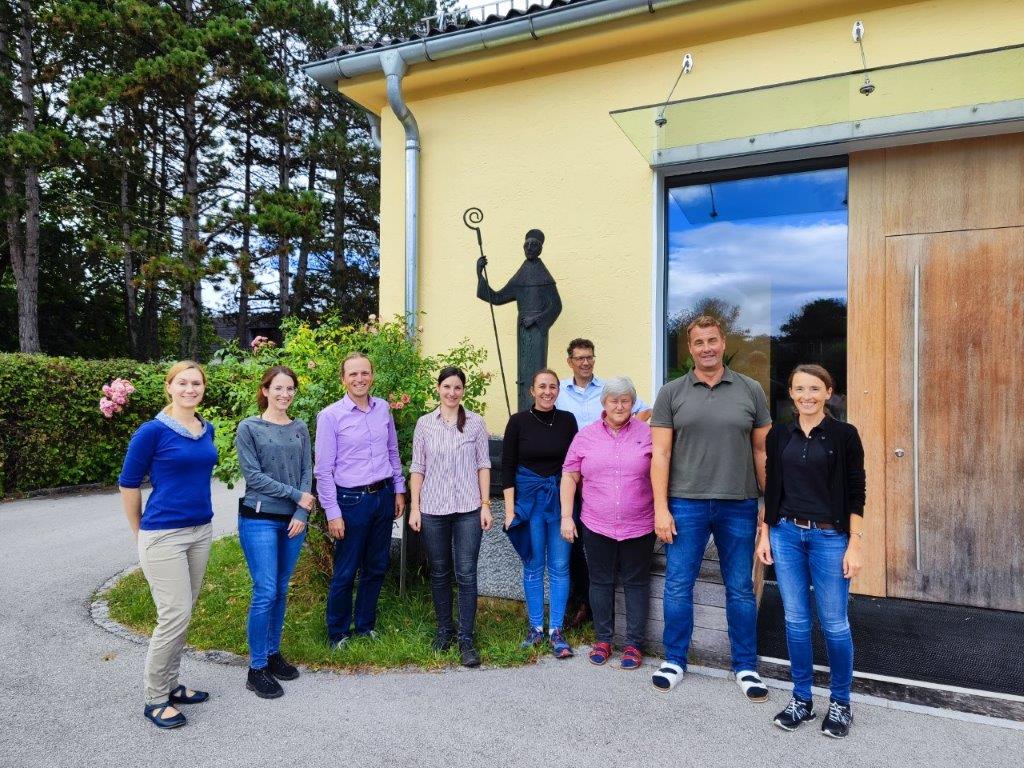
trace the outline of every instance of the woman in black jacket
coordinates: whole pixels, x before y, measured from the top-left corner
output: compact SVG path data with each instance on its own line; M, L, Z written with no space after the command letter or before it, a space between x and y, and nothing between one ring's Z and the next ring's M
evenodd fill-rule
M853 719L850 702L853 667L853 646L847 611L850 580L862 569L862 524L865 493L864 451L856 428L829 416L824 408L835 388L830 374L820 365L802 364L795 368L789 377L789 392L798 417L790 424L774 425L767 438L765 512L756 553L763 564L774 564L778 586L782 597L794 689L792 700L773 722L782 729L791 730L815 718L811 693L813 675L811 588L825 640L831 671L829 709L821 728L824 734L838 739L846 736Z

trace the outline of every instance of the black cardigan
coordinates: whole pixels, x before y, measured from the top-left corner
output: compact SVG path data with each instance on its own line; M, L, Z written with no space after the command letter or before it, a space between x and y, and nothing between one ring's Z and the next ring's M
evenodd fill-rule
M830 518L838 530L849 531L849 514L863 515L866 487L864 464L864 451L857 429L852 425L827 416L820 425L824 433L829 459ZM766 438L766 454L765 523L775 525L778 521L783 492L782 455L793 433L788 425L775 424Z

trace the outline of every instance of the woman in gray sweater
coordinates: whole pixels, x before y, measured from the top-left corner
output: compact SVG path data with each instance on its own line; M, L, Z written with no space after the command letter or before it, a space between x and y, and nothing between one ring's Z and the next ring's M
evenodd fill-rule
M239 503L238 536L253 580L253 592L248 616L247 631L251 659L246 687L262 698L277 698L284 692L277 680L293 680L299 676L298 670L284 659L279 650L284 621L288 585L303 543L308 515L315 499L310 492L312 480L311 442L307 426L302 420L289 418L287 411L295 396L298 384L296 373L284 366L272 366L262 377L258 397L261 415L247 418L238 425L235 442L238 459L246 484L245 494Z

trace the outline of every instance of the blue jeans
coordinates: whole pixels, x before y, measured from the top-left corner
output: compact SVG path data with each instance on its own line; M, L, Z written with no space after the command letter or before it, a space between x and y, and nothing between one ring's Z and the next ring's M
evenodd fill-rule
M561 537L561 517L546 520L544 515L538 511L529 518L532 553L530 560L524 564L524 590L530 627L544 627L544 576L547 569L550 584L549 629L562 629L569 592L569 563L572 546Z
M248 614L247 633L252 669L266 668L268 656L279 652L285 616L288 586L305 538L305 532L289 539L287 532L290 521L269 518L261 519L238 517L239 539L253 583L252 597Z
M811 701L811 688L813 680L812 621L811 595L812 589L819 622L825 639L831 674L830 689L831 699L849 705L853 671L853 645L847 610L850 581L844 577L842 564L848 541L848 535L838 530L802 529L786 519L770 528L770 541L776 576L784 608L787 641L795 697Z
M753 556L758 519L757 500L684 499L669 497L669 506L677 531L672 544L666 546L666 568L664 592L664 628L663 639L667 661L685 668L694 625L693 592L709 537L713 536L717 548L723 580L726 590L726 610L733 672L757 669L756 604L752 582Z
M423 537L429 564L431 590L439 634L453 635L455 631L453 624L451 583L453 568L458 586L458 638L460 642L471 642L473 638L477 603L477 566L482 537L480 509L464 513L437 515L425 514L421 516Z
M395 504L395 493L391 485L374 493L337 487L337 497L345 527L344 538L335 541L332 578L328 593L327 610L327 626L329 641L336 642L349 635L353 617L352 593L357 570L359 574L359 586L355 601L354 620L354 634L367 634L375 628L378 599L389 563Z

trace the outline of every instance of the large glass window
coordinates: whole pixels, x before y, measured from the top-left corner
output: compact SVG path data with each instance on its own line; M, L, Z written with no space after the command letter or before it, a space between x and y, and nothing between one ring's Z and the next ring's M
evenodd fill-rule
M692 368L684 328L698 314L713 314L723 321L727 334L726 362L730 367L761 382L767 394L774 419L786 421L793 415L786 389L789 371L798 363L820 363L835 377L836 389L829 407L838 418L845 418L846 405L847 229L847 171L844 160L829 160L810 168L762 169L758 175L732 173L673 179L667 184L667 214L666 379L680 377Z

